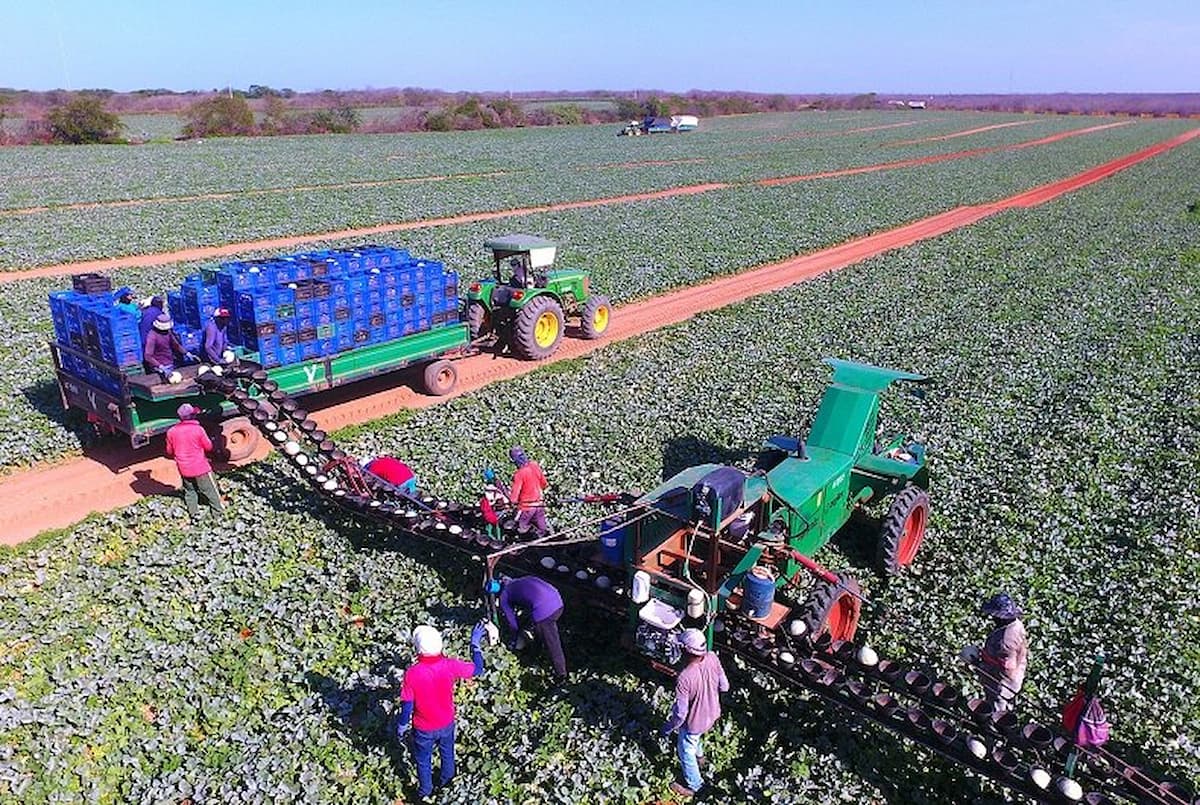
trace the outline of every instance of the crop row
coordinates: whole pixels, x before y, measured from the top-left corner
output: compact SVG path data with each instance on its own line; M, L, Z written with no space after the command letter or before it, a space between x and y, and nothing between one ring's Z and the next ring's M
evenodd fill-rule
M828 376L818 358L831 354L926 372L936 380L925 400L892 394L884 426L922 433L930 448L935 516L915 572L885 584L868 576L853 545L826 549L820 560L867 576L866 634L881 650L947 669L959 645L980 640L986 625L974 612L980 597L1005 588L1024 603L1033 646L1023 712L1041 716L1070 694L1099 646L1111 657L1104 692L1119 738L1196 780L1199 667L1191 649L1200 637L1193 569L1200 553L1200 494L1185 481L1200 472L1198 255L1188 150L1173 152L1043 208L1013 212L780 293L758 298L430 409L406 413L341 435L354 451L401 453L432 488L468 499L484 466L504 467L506 448L518 441L543 462L558 494L651 486L663 475L700 460L744 462L766 434L801 431ZM451 649L461 653L475 609L459 592L476 578L468 566L421 546L385 551L366 525L334 516L274 459L226 476L235 513L190 528L178 501L158 498L81 524L47 544L0 561L0 798L21 786L25 803L70 799L254 801L265 792L313 801L391 802L412 773L389 749L385 710L413 625L429 620L446 628ZM577 682L558 699L545 696L544 675L501 650L489 651L492 671L460 696L461 774L446 802L643 802L662 794L674 763L641 739L667 712L665 689L628 672L622 655L611 650L618 627L571 610L564 631ZM924 754L746 674L737 674L721 726L709 743L717 799L787 803L856 800L987 801L1000 794Z
M303 235L481 211L517 208L651 191L718 180L749 181L760 178L805 174L895 161L906 157L960 150L952 141L890 149L848 148L836 138L840 145L792 145L790 152L721 157L702 163L687 162L582 171L561 165L499 175L455 179L450 181L330 187L215 198L168 201L146 205L67 209L0 217L6 247L0 257L0 268L10 269L45 264L166 251L293 235ZM1170 137L1187 125L1179 121L1154 121L1083 135L1076 152L1082 160L1092 153L1114 153ZM1021 128L992 131L996 137L1013 137L1015 131L1032 140ZM287 161L286 153L275 157Z
M554 237L563 244L561 265L586 267L617 304L814 250L961 205L987 202L1076 172L1155 140L1142 128L1138 139L1108 143L1105 137L1136 131L1126 126L1094 139L1067 140L1031 150L1003 152L975 159L768 188L732 188L689 197L526 216L517 219L399 233L386 241L407 247L415 254L434 255L468 278L487 270L480 243L502 229L520 229ZM64 286L62 279L21 281L4 287L0 309L13 334L0 351L8 369L0 378L0 468L13 468L76 450L87 432L76 417L64 417L44 344L51 332L46 293ZM146 294L177 284L185 274L199 270L195 263L115 271L113 280Z
M706 121L703 129L684 137L616 138L610 125L433 134L306 136L279 138L230 138L196 142L152 144L138 147L12 148L0 150L0 169L12 179L0 190L0 209L112 200L154 198L211 193L503 170L557 174L574 169L658 159L694 159L720 161L749 153L778 154L803 161L810 152L824 154L859 151L897 140L944 134L999 122L1029 120L1031 125L998 130L995 134L1025 130L1043 133L1091 124L1090 119L945 112L935 117L909 119L915 125L840 135L844 131L890 124L906 118L893 114L865 113L832 117L815 113L762 115Z

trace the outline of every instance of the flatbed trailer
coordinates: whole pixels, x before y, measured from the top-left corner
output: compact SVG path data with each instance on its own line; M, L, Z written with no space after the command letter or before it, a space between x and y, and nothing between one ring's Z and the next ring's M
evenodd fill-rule
M223 394L203 389L196 379L200 365L181 366L182 382L173 384L162 382L157 373L126 373L80 350L55 342L49 343L63 407L81 411L102 434L127 434L134 449L142 447L178 422L177 409L185 401L203 410L205 419L219 425L230 460L240 460L254 451L258 441L258 431ZM467 323L461 322L284 366L266 369L267 375L278 391L296 398L419 365L424 365L423 390L436 397L452 392L458 377L451 360L473 352ZM66 353L115 379L121 392L115 395L64 370L63 358ZM257 352L243 352L239 359L241 365L261 369ZM254 395L261 395L261 387L256 387Z

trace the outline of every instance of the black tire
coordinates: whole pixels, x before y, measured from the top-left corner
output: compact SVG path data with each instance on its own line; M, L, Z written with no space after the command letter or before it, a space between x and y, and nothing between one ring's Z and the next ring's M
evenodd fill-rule
M471 340L477 339L490 333L492 329L491 315L485 306L480 302L468 302L467 311L467 321Z
M607 297L592 294L585 303L581 312L581 330L585 339L596 339L601 337L608 329L611 323L612 307Z
M930 501L928 493L920 487L908 486L896 495L881 526L877 546L876 560L879 571L885 575L895 575L911 563L923 539L928 520Z
M564 325L564 318L561 306L552 296L543 295L534 298L518 311L513 327L512 348L518 357L529 360L540 360L552 356L561 341ZM546 328L539 333L539 321ZM552 338L548 336L551 326L553 330ZM543 337L539 343L539 334ZM548 323L552 318L553 324Z
M243 460L250 457L256 449L260 440L260 433L247 417L235 417L224 421L220 425L219 448L227 461L234 462Z
M452 392L457 383L457 372L455 366L449 360L438 360L426 365L423 375L423 382L426 392L433 396L443 396Z
M861 610L861 589L856 579L848 574L837 574L838 580L836 584L820 579L816 581L804 605L802 619L808 629L809 636L814 639L828 630L834 639L852 640L856 632Z

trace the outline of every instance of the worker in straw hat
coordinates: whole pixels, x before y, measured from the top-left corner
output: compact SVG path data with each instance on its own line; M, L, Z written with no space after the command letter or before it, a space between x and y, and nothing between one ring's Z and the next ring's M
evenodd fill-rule
M148 372L158 372L165 383L178 383L183 379L175 370L177 365L197 359L195 355L185 350L173 329L174 322L166 312L156 317L146 338L143 349L145 366Z
M711 729L721 714L719 693L729 691L729 683L721 663L716 654L708 650L707 638L700 629L690 628L683 631L679 638L685 664L676 681L675 700L668 720L660 730L660 736L665 737L677 730L677 752L682 768L683 783L671 782L671 791L683 798L690 798L702 789L703 783L700 773L700 764L703 760L702 735Z
M217 512L223 512L223 506L208 455L213 449L213 445L203 426L196 418L200 410L189 403L183 403L176 411L180 421L168 430L166 436L166 455L174 459L182 481L182 492L189 514L194 518L200 514L199 498L202 494L211 509Z
M418 660L405 671L400 694L401 709L396 730L397 737L403 740L411 732L411 749L418 776L418 792L423 801L429 801L433 793L432 760L434 749L438 750L440 761L439 787L448 786L455 774L455 727L454 682L479 676L484 672L482 645L485 636L491 637L490 624L481 621L474 627L471 636L472 663L444 656L442 634L432 626L422 625L413 630L412 641Z
M994 627L982 647L968 645L960 654L960 659L974 668L981 681L989 710L998 713L1011 710L1015 699L1022 686L1026 672L1028 653L1028 639L1019 608L1009 594L999 593L985 600L981 606L982 614L992 618Z

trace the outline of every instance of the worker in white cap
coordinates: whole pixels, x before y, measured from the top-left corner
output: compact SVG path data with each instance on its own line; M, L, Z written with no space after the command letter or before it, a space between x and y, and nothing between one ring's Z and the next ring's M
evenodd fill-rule
M683 783L672 781L670 788L677 796L686 799L695 795L704 785L698 767L704 756L700 738L715 724L721 713L719 693L729 691L729 683L720 660L714 652L709 651L706 635L698 629L688 628L681 633L678 640L684 656L685 664L676 681L676 698L669 718L660 731L662 738L677 730L677 752L682 768Z
M488 624L482 621L474 627L471 636L472 663L444 656L442 635L433 626L421 625L413 631L412 642L418 661L405 671L400 695L401 709L397 727L397 737L402 739L411 731L411 747L418 778L418 794L425 801L433 795L432 758L434 748L438 750L440 761L439 788L447 786L455 775L455 707L453 697L455 681L483 675L484 667L481 645L485 636L489 634Z

